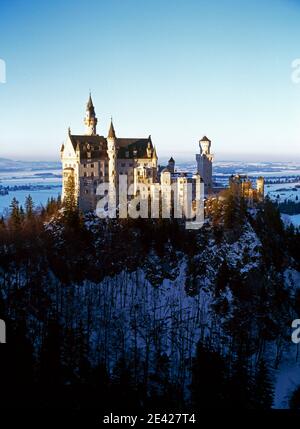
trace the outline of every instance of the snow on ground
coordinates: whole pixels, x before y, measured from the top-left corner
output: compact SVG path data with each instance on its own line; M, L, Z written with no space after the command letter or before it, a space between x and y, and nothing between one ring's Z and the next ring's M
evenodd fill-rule
M260 261L260 251L261 243L258 238L253 229L250 225L247 225L247 228L241 236L238 241L233 244L228 246L227 253L227 258L231 265L236 267L240 265L243 267L240 270L243 274L250 270L257 267ZM247 257L245 261L245 254Z
M296 183L268 184L265 187L265 195L270 197L271 201L284 202L285 200L290 201L299 201L300 203L300 182L294 182Z
M285 351L283 355L283 359L278 369L275 374L276 379L275 386L273 408L280 409L289 409L289 401L293 393L300 385L300 345L293 344L291 340L290 344ZM284 272L286 286L293 289L295 291L300 288L300 272L294 269L289 269Z
M289 401L293 393L300 385L300 363L293 362L295 363L291 363L283 365L278 371L277 381L275 387L273 408L278 409L289 409ZM295 349L298 346L294 345Z
M296 227L300 227L300 214L292 215L285 214L281 214L281 217L285 225L288 226L289 224L293 224Z
M296 289L300 288L300 272L294 269L290 268L291 269L286 269L284 273L286 287L290 288L291 286L296 292Z
M35 171L2 172L0 172L0 186L10 188L8 195L0 195L0 216L7 212L13 198L16 197L20 204L24 206L25 200L29 194L32 196L35 206L45 205L48 199L52 197L57 198L61 193L61 170L37 170ZM30 189L20 189L20 187L24 187L29 185Z

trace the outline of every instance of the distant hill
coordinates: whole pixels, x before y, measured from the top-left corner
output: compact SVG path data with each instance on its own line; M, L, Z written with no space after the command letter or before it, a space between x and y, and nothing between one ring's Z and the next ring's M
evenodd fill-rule
M10 172L26 170L29 171L44 170L48 170L59 169L62 165L58 162L36 161L18 161L12 160L5 158L0 158L0 172Z

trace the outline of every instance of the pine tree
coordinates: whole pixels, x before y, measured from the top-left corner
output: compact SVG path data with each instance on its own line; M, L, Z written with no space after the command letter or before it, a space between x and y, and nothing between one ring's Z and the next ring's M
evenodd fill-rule
M220 409L226 407L228 382L227 384L227 376L225 362L219 353L204 346L198 342L196 356L193 360L192 371L191 396L193 407L201 409Z
M225 206L224 215L224 227L227 229L233 229L236 223L236 219L238 211L238 207L235 196L231 191L227 199Z
M226 286L228 286L230 281L231 275L231 273L226 260L224 260L221 265L218 271L215 282L215 288L217 296L221 292L225 290Z
M74 178L71 174L67 181L65 188L65 197L63 202L64 210L64 220L67 225L76 229L82 228L83 224L83 219L81 214L78 208L75 193L75 183Z
M129 409L135 407L140 400L137 396L137 390L134 385L134 382L131 369L130 360L124 356L117 361L113 370L112 379L112 395L115 400L116 406L125 409L123 410Z
M239 220L241 224L245 218L247 214L247 204L246 200L244 196L241 196L240 200L239 198Z
M218 227L220 224L222 216L222 208L220 203L218 199L214 198L212 201L209 208L210 214L212 218L212 223L213 227Z
M10 207L10 220L12 223L14 227L18 227L21 223L21 218L19 204L18 200L14 197L11 202Z
M61 380L62 373L61 362L61 336L60 327L56 320L50 320L47 327L47 331L42 345L40 363L41 361L41 374L40 376L43 387L47 390L48 386L58 386Z
M252 399L253 381L250 375L248 360L246 356L245 348L241 347L237 357L233 364L231 380L230 381L230 401L231 403L230 408L239 409L251 409L253 406Z
M26 197L25 204L25 210L26 216L28 219L32 218L33 214L34 206L33 200L30 194Z
M174 386L170 382L170 358L164 353L158 353L155 360L155 373L150 375L151 383L150 381L151 391L151 403L152 405L168 407L171 406L173 398L174 390Z
M23 222L25 218L25 214L24 210L22 206L20 206L20 211L19 209L20 217L21 222Z
M300 408L300 386L292 393L291 398L289 402L289 407L294 410L296 409L299 410Z
M6 224L3 216L1 216L0 219L0 231L5 229L6 228Z
M76 207L75 188L75 183L73 175L70 175L67 180L66 184L65 185L65 190L64 205L66 213L71 213L75 211Z
M82 321L80 320L79 324L75 332L76 355L77 355L76 369L80 380L82 383L87 381L88 376L90 369L90 364L88 358L89 353L88 336L84 330L84 326Z
M274 391L273 386L270 375L265 360L261 359L258 365L255 376L254 385L254 407L257 409L261 409L265 410L271 408L273 401Z

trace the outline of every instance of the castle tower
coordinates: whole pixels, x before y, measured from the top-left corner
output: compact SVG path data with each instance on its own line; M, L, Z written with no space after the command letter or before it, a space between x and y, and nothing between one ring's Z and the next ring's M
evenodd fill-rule
M256 182L257 188L257 193L259 198L262 199L264 198L264 179L263 177L259 177Z
M211 153L211 142L205 135L199 142L200 154L196 154L197 168L197 173L200 175L204 182L204 191L206 195L212 192L212 166L213 156Z
M150 158L152 157L152 150L151 145L149 140L146 151L147 153L147 157Z
M107 152L109 160L108 170L109 176L110 192L112 198L116 193L116 183L117 173L116 175L117 167L117 163L116 142L116 136L112 120L111 121L110 126L107 138Z
M173 157L171 157L168 162L168 170L172 173L174 173L175 169L175 159L174 161Z
M90 93L86 108L86 114L84 119L84 123L86 127L86 131L85 134L88 135L96 135L96 128L98 120L97 120L92 99Z

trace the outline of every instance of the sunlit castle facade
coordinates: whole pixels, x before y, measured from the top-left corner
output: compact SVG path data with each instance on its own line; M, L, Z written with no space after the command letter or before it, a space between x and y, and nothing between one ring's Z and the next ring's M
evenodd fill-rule
M264 177L258 177L256 180L256 188L253 182L247 175L238 174L230 176L229 181L229 188L233 190L238 193L245 198L250 202L256 201L260 201L264 199L265 186L265 182Z
M213 158L210 153L211 141L205 137L200 140L200 154L196 155L197 163L197 170L195 174L176 171L174 158L170 159L168 165L164 167L158 166L158 160L156 150L151 140L151 136L143 138L123 138L117 137L112 120L106 137L97 134L98 121L92 99L90 94L88 101L84 120L85 128L85 133L81 135L73 134L69 128L65 143L61 146L61 157L63 173L63 179L62 200L65 198L68 180L72 176L75 187L75 200L82 212L94 211L100 198L97 192L98 185L105 183L112 185L112 189L118 189L118 183L120 175L126 175L128 186L133 185L134 195L142 189L146 189L152 198L156 185L160 185L160 196L172 205L173 191L170 190L170 185L177 183L179 201L183 202L185 196L186 184L191 183L193 199L197 198L196 189L199 183L204 183L205 196L212 192L212 162Z
M74 176L76 199L80 209L85 212L95 210L96 205L99 198L96 192L99 184L108 182L117 188L118 182L118 178L120 174L127 175L128 185L142 183L146 184L150 187L157 179L157 157L155 148L152 143L151 136L144 138L118 138L115 131L112 120L106 137L97 134L97 119L92 99L90 95L87 105L84 123L86 127L85 134L81 135L76 135L72 134L70 128L66 140L61 149L61 157L63 172L63 183L62 200L65 196L66 184L70 175Z

